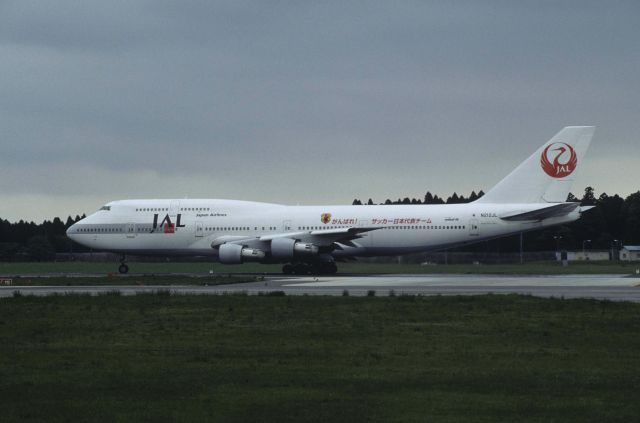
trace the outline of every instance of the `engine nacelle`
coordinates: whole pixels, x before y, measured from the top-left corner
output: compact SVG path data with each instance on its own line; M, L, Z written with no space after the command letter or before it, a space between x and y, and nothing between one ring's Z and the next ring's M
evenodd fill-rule
M218 250L218 257L221 264L241 264L246 261L262 261L265 257L265 253L261 250L243 247L242 245L234 244L222 244Z
M315 244L301 242L290 238L276 238L271 241L271 256L278 259L290 259L296 256L309 256L318 255L319 249Z

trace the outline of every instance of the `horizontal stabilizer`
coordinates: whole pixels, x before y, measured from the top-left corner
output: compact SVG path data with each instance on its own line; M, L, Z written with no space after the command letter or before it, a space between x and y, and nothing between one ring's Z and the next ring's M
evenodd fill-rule
M516 212L500 216L501 220L514 221L537 221L553 217L564 216L580 208L582 212L582 208L579 203L571 202L573 203L563 203L524 212Z

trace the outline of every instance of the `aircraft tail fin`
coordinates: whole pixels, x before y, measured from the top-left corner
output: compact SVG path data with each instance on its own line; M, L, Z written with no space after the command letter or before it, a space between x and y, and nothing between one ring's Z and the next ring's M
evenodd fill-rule
M476 202L481 203L556 203L565 202L570 191L577 172L581 166L585 154L589 146L594 133L595 127L591 126L571 126L565 127L489 191Z

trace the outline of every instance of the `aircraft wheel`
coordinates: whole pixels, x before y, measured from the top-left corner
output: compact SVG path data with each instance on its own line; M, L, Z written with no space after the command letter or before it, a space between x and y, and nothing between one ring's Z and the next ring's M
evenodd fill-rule
M325 274L335 274L337 271L337 267L335 263L333 262L326 262L322 264L320 268L320 273Z
M120 265L118 271L119 269L119 273L124 274L128 273L129 269L127 265L123 263L123 264Z
M282 272L285 274L290 275L294 274L295 270L293 265L289 264L285 264L282 269Z
M324 270L322 265L320 264L313 264L309 266L309 273L312 275L319 275L325 272L322 270Z
M304 264L298 264L294 266L294 273L298 275L302 275L309 274L310 269L309 266L308 266Z

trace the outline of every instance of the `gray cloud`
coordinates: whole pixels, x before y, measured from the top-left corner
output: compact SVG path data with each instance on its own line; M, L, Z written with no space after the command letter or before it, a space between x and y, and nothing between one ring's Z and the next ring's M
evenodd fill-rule
M636 2L401 2L328 2L180 1L47 2L0 1L0 132L2 151L0 158L0 217L43 216L19 198L50 198L48 208L76 213L93 209L100 198L201 195L298 203L348 203L355 197L422 196L426 188L442 194L488 188L564 125L594 124L600 126L576 192L591 184L601 191L627 193L637 190L638 171L632 162L637 156L640 103L640 42L636 19L640 8Z

